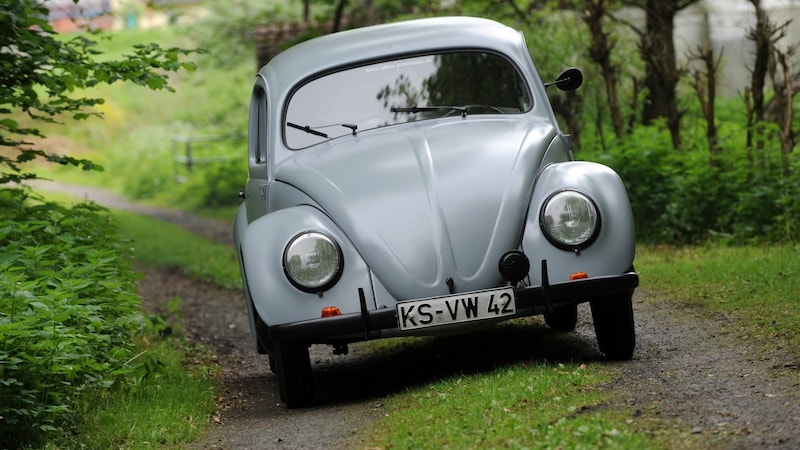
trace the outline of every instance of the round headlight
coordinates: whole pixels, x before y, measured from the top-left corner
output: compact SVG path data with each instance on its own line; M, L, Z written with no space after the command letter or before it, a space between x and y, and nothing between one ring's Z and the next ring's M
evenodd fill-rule
M600 218L596 205L585 195L575 191L568 191L555 193L544 203L540 215L540 223L546 237L554 245L565 250L578 250L587 246L596 238L600 227Z
M297 288L307 292L321 292L333 286L340 277L343 265L343 259L341 249L333 239L319 232L304 232L294 237L288 244L284 252L284 269L288 278Z

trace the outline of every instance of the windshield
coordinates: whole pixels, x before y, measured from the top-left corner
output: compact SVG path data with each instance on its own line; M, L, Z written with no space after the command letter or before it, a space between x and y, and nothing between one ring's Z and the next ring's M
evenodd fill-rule
M515 66L505 58L496 54L483 52L453 52L412 57L388 61L342 70L313 80L300 87L289 100L284 131L288 148L300 149L331 139L375 128L413 121L449 116L462 117L477 114L518 114L529 110L532 102L528 88Z

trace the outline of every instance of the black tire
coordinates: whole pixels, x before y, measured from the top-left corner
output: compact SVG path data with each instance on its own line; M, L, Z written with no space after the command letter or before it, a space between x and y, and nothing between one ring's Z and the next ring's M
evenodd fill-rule
M632 305L632 291L613 296L603 297L590 301L592 315L599 348L608 360L628 360L632 358L635 345L634 319Z
M273 357L270 355L268 349L272 346L268 337L268 330L266 325L257 313L255 317L256 341L258 354L267 354L269 359L269 368L272 373L276 375L276 365Z
M577 309L577 305L571 305L566 307L560 308L550 313L544 313L544 320L547 326L556 331L570 332L575 330L577 322L577 318L578 314Z
M270 363L274 370L278 380L280 392L280 399L290 409L307 407L313 403L314 394L312 373L308 345L301 343L275 343L271 346Z

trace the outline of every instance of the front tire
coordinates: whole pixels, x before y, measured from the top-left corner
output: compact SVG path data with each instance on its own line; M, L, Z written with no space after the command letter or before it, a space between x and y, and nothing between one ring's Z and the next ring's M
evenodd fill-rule
M590 301L592 315L599 348L608 360L628 360L632 358L635 345L634 319L632 305L633 290L627 292L599 298Z
M314 394L312 373L308 345L303 343L278 343L273 344L270 354L270 362L278 379L281 401L290 409L307 407L313 403Z
M575 330L577 322L578 313L577 304L561 308L549 313L544 313L544 320L547 326L556 331L570 332Z

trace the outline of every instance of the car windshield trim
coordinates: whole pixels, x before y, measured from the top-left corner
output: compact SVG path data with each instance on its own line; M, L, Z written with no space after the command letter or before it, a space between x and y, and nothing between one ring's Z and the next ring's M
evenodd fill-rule
M286 106L283 136L287 148L297 150L309 147L333 139L372 129L412 122L449 117L455 118L483 114L522 114L531 110L533 102L531 90L519 69L508 57L492 51L471 49L409 56L344 68L308 80L293 91Z
M423 106L401 107L392 107L390 112L402 112L416 114L414 113L445 110L450 111L455 111L459 112L462 116L466 116L467 112L467 106L439 105L435 106Z

